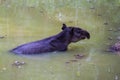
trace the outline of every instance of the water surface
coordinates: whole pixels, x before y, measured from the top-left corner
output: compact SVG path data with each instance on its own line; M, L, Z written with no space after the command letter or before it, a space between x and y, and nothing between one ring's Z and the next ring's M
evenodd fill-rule
M115 1L108 2L104 0L99 1L93 0L89 1L79 0L74 1L70 0L63 1L45 0L40 0L42 1L36 0L37 1L31 0L22 0L24 1L17 0L19 1L13 0L1 0L0 7L0 37L4 36L4 38L0 38L0 80L119 80L120 78L120 56L118 55L113 54L110 52L106 52L106 50L109 46L119 40L116 38L118 37L120 33L118 29L119 29L119 22L120 18L119 17L120 11L118 11L119 9L119 2ZM17 46L25 43L42 39L56 34L60 32L61 31L62 23L66 23L69 26L77 26L86 30L90 32L91 36L91 40L83 40L76 43L73 43L69 45L69 47L68 51L64 52L56 52L38 55L25 56L21 55L15 55L9 52L9 50L10 50ZM26 64L25 65L17 66L16 66L12 64L16 61L25 62ZM86 56L80 59L76 59L74 55L78 54ZM112 14L116 13L116 15Z

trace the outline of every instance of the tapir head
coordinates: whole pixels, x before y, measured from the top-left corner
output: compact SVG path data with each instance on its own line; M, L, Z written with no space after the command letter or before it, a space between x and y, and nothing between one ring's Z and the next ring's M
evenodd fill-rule
M78 42L78 41L88 38L86 39L90 39L90 33L87 31L78 27L67 27L66 24L63 24L62 29L63 30L69 31L71 36L71 40L69 41L74 42Z

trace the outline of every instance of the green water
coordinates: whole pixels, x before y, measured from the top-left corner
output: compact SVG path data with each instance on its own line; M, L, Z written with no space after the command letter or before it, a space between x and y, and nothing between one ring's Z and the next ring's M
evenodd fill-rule
M120 31L118 31L120 23L119 24L120 18L120 1L116 0L115 1L109 0L111 1L105 0L87 0L89 1L81 0L65 0L67 1L61 0L0 0L0 37L4 36L6 38L0 38L0 80L120 80L120 56L104 51L109 47L107 46L114 43L119 40L115 38L120 35ZM45 54L40 55L24 56L15 55L11 53L9 53L9 49L10 50L17 46L25 43L42 39L52 35L54 35L60 32L61 30L62 23L66 23L69 26L78 26L90 32L91 36L91 40L83 40L76 43L73 43L69 45L69 47L68 51L64 52L56 52ZM19 66L11 65L16 61L24 62L27 64ZM75 55L78 54L85 55L85 57L81 59L76 59L74 55Z

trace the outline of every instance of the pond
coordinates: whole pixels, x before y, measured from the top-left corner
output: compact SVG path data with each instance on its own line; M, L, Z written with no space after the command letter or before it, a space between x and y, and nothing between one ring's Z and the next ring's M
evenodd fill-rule
M103 0L99 1L95 0L65 0L67 1L61 0L25 0L0 0L0 80L120 80L120 56L116 54L109 52L107 52L108 47L117 41L119 37L120 33L120 22L119 24L120 18L120 1L113 1ZM56 34L60 32L63 23L65 23L69 26L77 26L86 30L91 33L91 39L87 40L82 40L76 43L73 43L69 45L68 51L64 52L54 52L45 54L35 55L16 55L8 51L12 49L19 45L30 42L42 39ZM81 55L84 56L80 58L76 58L76 55Z

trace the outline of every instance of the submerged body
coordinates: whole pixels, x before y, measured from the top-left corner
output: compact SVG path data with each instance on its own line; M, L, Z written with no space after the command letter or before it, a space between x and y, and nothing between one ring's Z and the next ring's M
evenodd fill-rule
M62 45L61 46L59 45L59 47L62 47L57 49L57 47L55 47L52 45L52 43L50 43L55 39L53 39L54 36L52 37L41 40L39 40L34 42L31 42L26 44L21 45L15 48L11 52L17 53L17 54L39 54L40 53L52 52L52 51L55 51L58 50L58 51L62 51L65 50L66 46L64 46L64 50ZM59 44L59 43L58 44ZM56 45L57 46L57 45ZM62 49L61 48L62 48ZM61 49L61 50L60 49Z
M87 31L77 27L68 27L64 24L63 23L62 30L62 31L56 35L46 38L42 40L37 40L39 41L32 42L25 44L19 46L11 50L11 52L18 54L37 54L49 52L58 51L66 51L68 46L71 42L76 42L83 39L88 38L89 40L90 36L90 35Z

